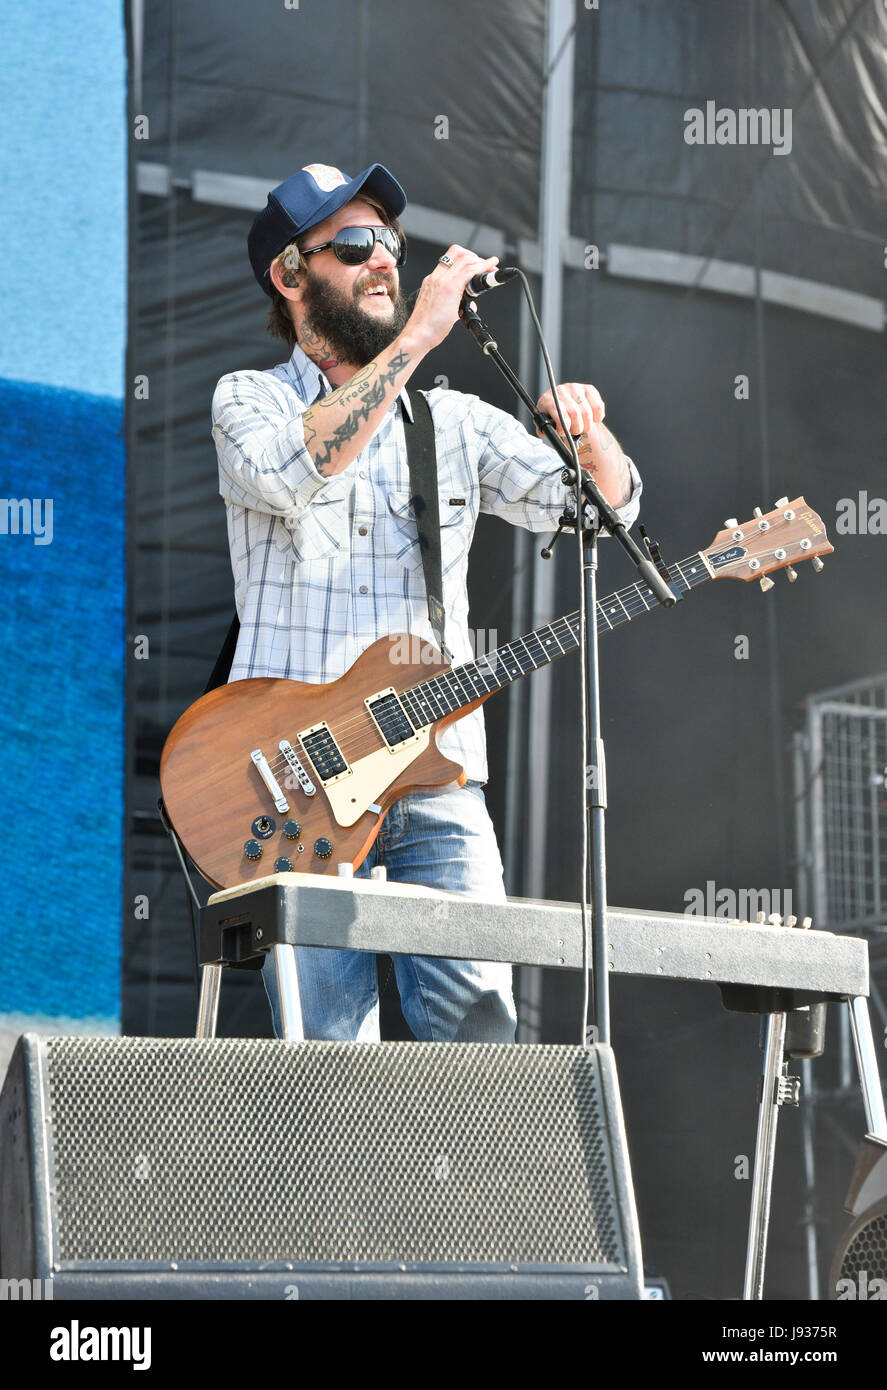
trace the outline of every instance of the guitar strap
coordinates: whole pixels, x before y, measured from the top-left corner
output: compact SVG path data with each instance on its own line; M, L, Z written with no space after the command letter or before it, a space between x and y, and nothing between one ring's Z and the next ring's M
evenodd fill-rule
M227 683L235 653L240 626L238 617L235 612L223 645L203 693L207 694L212 690Z
M429 620L438 646L447 661L452 659L445 644L445 612L442 597L442 565L438 481L434 427L426 397L417 391L408 391L413 416L412 423L403 407L402 413L411 489L411 501L417 525L427 599Z
M414 420L402 408L402 414L410 480L411 501L417 522L430 621L437 643L447 660L451 659L444 640L444 608L442 598L442 566L435 438L430 409L424 396L420 392L408 391ZM226 683L233 663L240 628L239 619L235 614L203 694Z

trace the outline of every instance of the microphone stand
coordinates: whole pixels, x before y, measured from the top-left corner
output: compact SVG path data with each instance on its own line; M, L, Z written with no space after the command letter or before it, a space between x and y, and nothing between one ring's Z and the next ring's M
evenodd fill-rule
M570 448L555 431L553 422L536 408L536 404L500 352L487 325L477 313L475 299L465 295L459 316L486 356L491 359L526 406L536 424L564 460L563 481L574 486L577 494L577 517L561 516L558 531L574 524L582 526L586 609L586 631L578 636L584 650L587 676L587 707L583 714L586 721L591 762L585 773L586 797L585 813L589 831L591 892L591 923L594 1041L610 1045L609 994L607 952L607 908L605 838L606 784L605 753L600 720L600 691L597 622L597 537L602 524L617 539L629 555L651 596L668 609L673 606L679 594L665 582L649 555L645 555L628 533L624 523L583 469L577 477ZM590 504L591 514L586 519L586 504ZM549 545L546 558L552 553Z

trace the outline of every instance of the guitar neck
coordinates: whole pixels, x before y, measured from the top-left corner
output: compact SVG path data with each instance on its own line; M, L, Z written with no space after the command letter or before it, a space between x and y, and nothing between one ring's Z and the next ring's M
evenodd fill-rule
M577 649L579 645L579 614L577 610L510 642L475 660L465 663L402 692L401 699L415 728L426 727L444 716L465 708L487 694L491 693ZM647 584L636 582L597 601L597 632L606 633L659 606ZM713 577L699 551L670 567L673 588L680 596Z

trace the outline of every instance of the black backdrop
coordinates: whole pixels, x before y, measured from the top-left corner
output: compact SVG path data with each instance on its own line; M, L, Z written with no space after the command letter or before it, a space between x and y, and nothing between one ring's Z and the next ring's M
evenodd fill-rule
M128 694L128 901L145 894L150 908L124 921L124 1031L176 1035L193 1030L195 1002L185 893L154 811L159 750L176 716L201 693L232 614L230 570L209 425L211 390L224 371L279 361L244 251L252 210L200 200L198 170L275 182L313 159L356 171L376 158L393 169L412 202L504 229L509 244L537 235L546 4L512 0L494 7L335 3L318 12L271 3L202 5L146 6L141 106L151 123L149 140L133 140L133 162L170 173L170 190L133 196L129 368L149 380L149 397L130 402L130 633L149 638L149 659L132 661ZM885 11L872 0L759 4L751 0L621 1L594 12L576 4L571 232L579 244L647 246L761 268L883 298ZM882 537L842 536L825 572L761 596L756 586L721 582L604 640L602 697L610 776L609 857L611 902L681 912L691 889L793 886L788 740L806 693L885 670ZM603 268L565 270L561 378L596 382L607 401L608 421L645 476L644 521L672 558L708 543L725 518L803 492L833 530L838 498L883 492L884 333L751 299L617 278ZM647 1262L664 1270L679 1297L734 1297L739 1290L750 1184L734 1177L738 1156L753 1153L758 1054L756 1019L724 1014L715 989L619 979L613 989L614 1028ZM548 821L531 829L546 839L546 896L574 899L578 797L571 791L577 670L566 661L555 668ZM782 1112L769 1294L804 1296L797 1112ZM685 144L683 112L713 99L721 105L792 108L793 151ZM514 534L501 522L482 518L471 585L474 626L510 635ZM820 1234L827 1253L844 1222L840 1207L863 1117L859 1105L818 1135ZM510 409L510 393L458 328L411 384L428 387L436 375ZM579 1016L579 979L551 972L544 978L543 1041L574 1040ZM267 1010L255 978L225 981L220 1032L267 1034ZM504 833L508 694L487 708L491 763L488 803ZM488 312L508 358L518 361L518 295L503 290ZM415 290L442 247L413 237L404 286ZM633 578L611 542L603 555L603 593ZM556 611L575 607L572 563L557 560ZM734 398L736 376L749 376L750 399ZM439 115L450 119L449 139L433 138ZM735 659L736 636L748 637L748 660ZM389 999L385 1024L394 1035L399 1020Z

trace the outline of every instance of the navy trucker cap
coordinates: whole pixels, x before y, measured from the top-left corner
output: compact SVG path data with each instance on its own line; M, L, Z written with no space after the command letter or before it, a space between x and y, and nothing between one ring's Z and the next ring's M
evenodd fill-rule
M374 197L392 217L398 218L406 205L406 196L400 185L383 165L375 163L351 179L339 169L325 164L314 163L306 166L276 187L268 194L267 205L255 218L248 236L248 252L256 280L267 295L271 296L270 265L277 255L300 234L323 221L362 192Z

